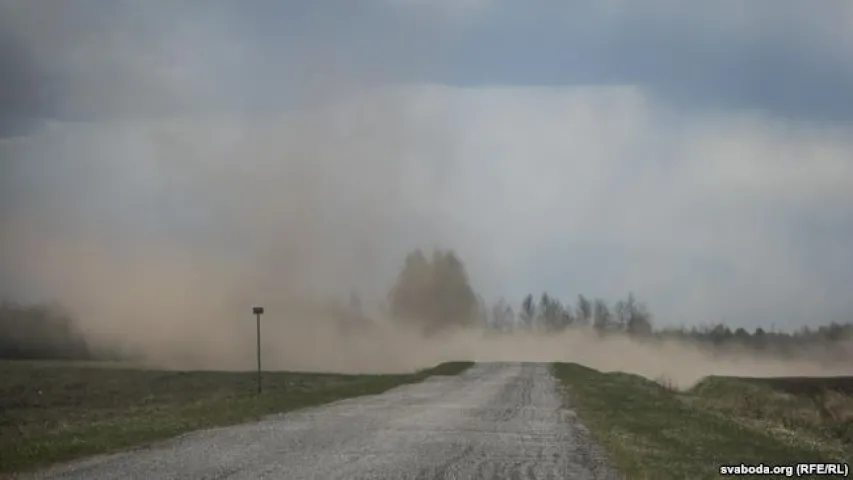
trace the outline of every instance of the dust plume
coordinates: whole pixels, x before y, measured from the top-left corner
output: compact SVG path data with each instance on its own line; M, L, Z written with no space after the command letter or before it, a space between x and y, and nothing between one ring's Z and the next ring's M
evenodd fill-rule
M494 336L478 329L456 330L428 337L390 321L387 311L370 300L384 298L408 250L444 244L450 239L476 246L463 254L465 262L483 265L498 259L476 254L490 238L469 238L450 213L461 205L448 205L447 187L453 176L449 162L463 141L454 126L435 119L454 118L424 94L412 98L394 77L417 71L423 58L440 59L448 46L438 41L401 47L389 41L370 46L373 62L350 59L343 47L306 28L296 41L255 52L247 39L251 29L229 20L229 13L212 7L204 15L175 6L164 14L146 2L119 4L95 16L65 4L32 1L0 3L3 62L13 57L15 67L28 69L14 95L40 122L27 122L27 133L0 138L0 291L15 298L56 300L73 314L87 341L167 368L248 369L254 366L255 330L250 308L259 303L268 311L263 320L264 364L269 369L388 372L411 370L447 360L503 360L576 361L598 368L668 376L685 383L710 373L785 374L851 373L851 367L837 367L818 361L760 359L743 353L720 358L674 342L651 346L624 338L601 339L583 330L546 337L523 334ZM356 291L364 300L372 323L355 327L342 325L327 312L326 304ZM50 76L49 95L32 85L37 75Z
M423 158L440 156L453 144L452 132L428 121L430 105L410 101L396 88L386 88L381 66L354 63L317 33L304 30L297 43L259 53L245 50L251 31L215 7L203 15L177 7L124 5L87 17L84 12L95 4L45 8L21 2L2 3L2 30L16 56L13 68L26 63L34 71L50 71L61 88L53 112L34 112L50 119L25 135L2 139L1 291L15 298L55 300L74 315L88 341L163 364L215 368L251 366L254 332L250 306L263 303L269 313L263 325L272 351L283 350L279 368L302 362L323 369L322 359L343 348L339 340L314 337L317 306L352 291L375 299L393 278L394 263L411 242L431 238L444 228L433 207L442 194L441 172ZM262 98L252 97L259 82L283 82ZM395 45L377 46L376 55L393 50ZM417 68L415 56L407 67Z

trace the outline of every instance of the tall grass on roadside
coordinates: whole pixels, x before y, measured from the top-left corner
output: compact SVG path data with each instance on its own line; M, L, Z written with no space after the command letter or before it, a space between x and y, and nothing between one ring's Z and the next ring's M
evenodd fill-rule
M622 473L632 478L718 478L718 466L724 464L790 463L792 459L804 462L853 461L853 449L841 439L821 429L819 409L807 399L786 397L766 385L754 384L735 379L712 377L683 392L679 392L671 383L660 383L635 375L623 373L604 373L575 364L554 364L554 372L564 387L567 407L575 409L580 418L606 450ZM814 423L792 424L785 428L785 418L792 418L795 404L804 418L808 410Z

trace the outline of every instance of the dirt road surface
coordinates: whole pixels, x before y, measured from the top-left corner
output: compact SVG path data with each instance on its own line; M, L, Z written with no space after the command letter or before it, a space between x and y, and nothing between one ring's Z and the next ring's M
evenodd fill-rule
M63 479L221 479L238 480L261 479L508 479L613 479L620 478L608 465L603 452L591 439L572 411L563 408L558 386L547 364L479 363L459 376L433 377L422 383L399 387L381 395L355 398L320 407L274 416L260 422L192 433L154 446L113 455L96 457L43 471L34 478Z

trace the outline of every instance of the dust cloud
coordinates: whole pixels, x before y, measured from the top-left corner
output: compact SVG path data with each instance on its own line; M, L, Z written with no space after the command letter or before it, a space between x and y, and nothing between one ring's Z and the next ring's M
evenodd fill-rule
M404 372L452 360L503 361L570 361L607 371L625 371L656 379L664 377L685 388L705 375L775 376L852 374L850 345L846 361L833 360L817 350L787 360L745 351L716 353L676 340L647 343L624 336L601 337L590 329L571 329L561 334L495 333L478 328L448 330L429 336L391 321L381 308L372 309L368 323L349 325L323 311L326 300L336 295L341 299L347 288L373 283L381 289L383 278L372 268L384 260L395 267L400 257L381 258L382 252L363 253L358 232L369 236L370 230L312 223L312 208L330 207L316 198L291 214L282 206L241 218L240 226L257 248L242 256L230 256L218 248L143 238L127 238L118 246L96 236L40 233L34 221L16 223L5 238L4 260L14 260L19 271L38 279L41 287L74 314L88 342L134 356L149 366L171 369L252 370L255 360L255 323L249 307L262 303L267 309L262 319L263 361L265 369L374 373ZM373 230L384 235L394 235L393 228Z
M112 77L80 68L65 88L66 106L87 106L83 119L49 120L30 133L1 140L0 289L22 298L55 300L73 314L88 342L140 358L147 364L164 368L241 370L255 367L255 325L250 308L259 303L267 309L262 321L264 368L349 372L404 372L450 360L575 361L600 369L636 372L653 378L664 374L684 385L708 374L773 375L853 373L853 366L829 366L821 360L773 360L740 353L720 358L681 343L647 345L622 338L601 339L586 330L545 337L524 334L496 335L478 330L457 330L427 337L389 321L386 311L369 300L384 297L409 249L436 246L458 229L448 218L444 190L450 174L445 163L460 141L452 125L436 124L428 97L415 102L400 88L388 88L381 69L343 62L333 51L307 39L297 56L295 80L280 89L293 103L282 113L222 112L221 95L244 93L263 72L244 72L231 88L213 95L202 88L219 67L203 64L213 49L238 42L233 31L212 22L199 30L202 41L180 43L186 37L150 30L164 44L182 45L182 71L149 68L138 86L131 70ZM38 13L19 5L33 29L10 31L34 71L49 70L57 59L86 65L85 54L63 57L60 45L80 42L71 32L55 40L36 27ZM152 61L143 38L123 37L121 42L102 42L90 54L99 58L100 69L111 69L109 62ZM322 306L331 298L345 298L352 290L362 295L372 323L350 327L330 318ZM166 115L171 98L181 98L184 111ZM137 110L151 103L158 108L136 116ZM431 45L430 58L437 58L443 46ZM417 70L417 55L411 55L409 69Z

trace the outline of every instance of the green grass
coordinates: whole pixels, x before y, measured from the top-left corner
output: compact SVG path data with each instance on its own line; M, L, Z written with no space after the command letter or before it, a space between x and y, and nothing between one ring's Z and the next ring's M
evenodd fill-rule
M823 461L853 461L853 446L840 435L824 428L832 422L821 420L820 408L806 398L783 392L759 381L714 377L704 380L688 391L681 392L636 375L621 373L604 373L575 364L554 364L554 372L564 386L568 406L575 409L582 421L608 452L616 467L629 479L688 479L719 478L718 467L723 464L790 464L794 462Z
M23 471L92 454L109 452L171 437L189 431L256 420L267 415L330 402L355 396L377 394L397 386L421 381L432 375L457 375L471 366L471 362L450 362L409 374L379 375L353 375L283 372L263 372L263 395L257 396L255 372L174 372L127 368L104 368L76 364L0 361L0 474Z

